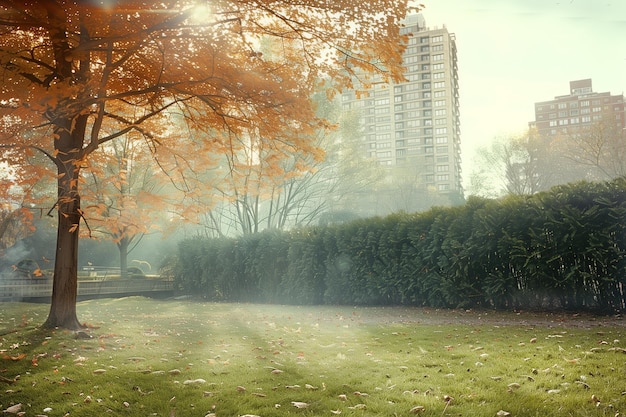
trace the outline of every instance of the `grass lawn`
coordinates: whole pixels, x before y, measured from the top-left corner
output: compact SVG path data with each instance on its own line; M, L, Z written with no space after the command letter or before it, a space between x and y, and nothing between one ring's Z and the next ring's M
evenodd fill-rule
M28 416L93 416L110 415L183 417L198 416L412 416L626 416L626 326L620 318L540 313L507 313L398 308L307 307L202 303L185 300L160 301L137 297L118 299L90 300L78 304L79 319L88 325L91 340L65 330L47 331L37 328L47 316L48 305L3 302L0 308L0 409Z

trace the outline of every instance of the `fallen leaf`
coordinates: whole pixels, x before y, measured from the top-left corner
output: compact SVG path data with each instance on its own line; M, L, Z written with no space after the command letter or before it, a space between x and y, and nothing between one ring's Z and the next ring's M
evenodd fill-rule
M3 411L5 413L16 414L21 411L22 407L22 404L20 403L14 405L9 407Z
M206 383L206 380L199 378L197 379L190 380L186 380L182 383L185 385L196 384L201 384Z
M425 412L425 407L423 406L415 406L408 411L413 414L417 414L420 413Z
M4 354L3 359L8 360L17 361L21 360L27 356L25 353L23 353L16 356L5 355Z
M502 410L501 410L496 413L496 415L499 417L504 417L512 415L510 414L512 413Z
M294 401L292 401L291 404L297 408L301 408L300 409L309 407L310 404L309 403Z

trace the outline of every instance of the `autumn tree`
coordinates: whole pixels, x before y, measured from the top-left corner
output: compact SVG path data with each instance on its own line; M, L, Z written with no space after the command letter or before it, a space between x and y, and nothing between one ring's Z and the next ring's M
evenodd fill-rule
M236 151L238 144L230 139L254 132L254 137L274 150L271 163L277 163L291 151L316 152L307 135L292 135L316 129L322 122L315 114L310 98L323 75L332 81L325 87L330 93L350 84L355 71L378 72L388 79L400 80L402 39L397 25L409 10L405 1L389 0L363 1L272 1L218 0L210 2L178 1L146 2L142 1L86 2L49 0L40 2L0 1L0 66L1 146L7 150L2 159L25 168L22 160L34 152L42 152L55 167L58 193L56 203L58 225L52 301L45 327L81 328L76 314L78 237L81 221L90 214L82 208L79 188L82 167L97 163L97 151L108 142L132 132L152 146L154 159L176 181L181 173L199 169L203 155ZM257 48L261 39L267 36L297 42L299 48L285 48L278 57L264 58ZM179 182L181 188L192 194L200 187L190 182ZM184 121L187 129L171 129L173 117ZM191 130L195 140L188 140Z
M211 236L255 233L262 230L271 229L281 230L318 223L323 218L333 217L333 212L344 212L348 206L353 212L362 192L371 194L371 190L382 177L380 166L372 159L368 159L363 151L363 136L357 116L342 112L338 100L329 100L324 92L318 92L311 97L316 105L316 113L319 117L329 121L332 125L320 127L309 140L325 153L313 155L301 152L294 152L280 162L280 172L272 172L262 155L265 150L259 145L255 150L260 156L253 158L248 149L240 155L224 154L224 180L214 187L220 191L220 202L212 206L204 204L207 210L201 223L206 233ZM208 176L215 177L219 170L211 169Z
M90 212L87 237L102 238L113 241L119 250L121 277L128 277L128 255L139 243L146 234L157 230L157 225L163 221L167 199L163 192L166 183L163 174L153 162L150 150L142 140L132 140L131 135L127 134L109 142L103 148L99 156L97 165L85 167L84 172L85 192L83 192L83 204Z

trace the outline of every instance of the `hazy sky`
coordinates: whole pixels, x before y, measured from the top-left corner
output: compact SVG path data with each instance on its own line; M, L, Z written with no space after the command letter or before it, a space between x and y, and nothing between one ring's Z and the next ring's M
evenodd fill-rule
M496 137L523 132L534 118L534 103L569 93L569 80L592 78L594 92L626 93L626 0L420 0L426 7L422 12L428 27L440 27L445 25L449 32L456 34L459 74L463 175L466 186L472 169L472 162L477 147L487 145Z

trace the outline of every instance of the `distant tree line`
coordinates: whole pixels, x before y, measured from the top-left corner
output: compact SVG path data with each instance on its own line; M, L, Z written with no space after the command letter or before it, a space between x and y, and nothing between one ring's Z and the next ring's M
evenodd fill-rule
M583 182L559 186L531 196L512 195L500 199L470 198L465 205L451 208L433 208L425 212L412 214L400 213L381 218L360 219L345 224L297 229L289 232L270 231L231 239L190 238L179 243L175 278L182 291L216 301L309 304L402 305L462 308L535 309L554 308L580 310L623 311L626 307L626 178L601 183Z

